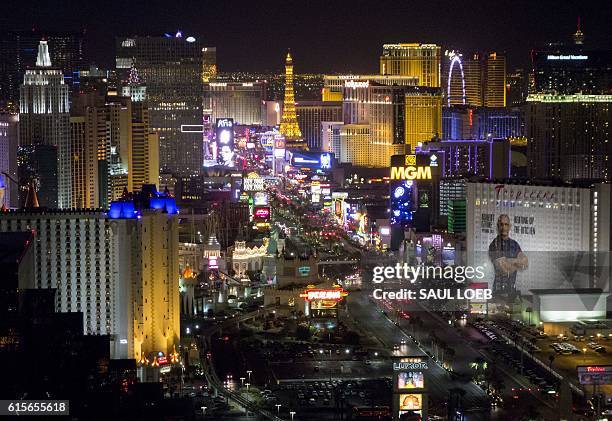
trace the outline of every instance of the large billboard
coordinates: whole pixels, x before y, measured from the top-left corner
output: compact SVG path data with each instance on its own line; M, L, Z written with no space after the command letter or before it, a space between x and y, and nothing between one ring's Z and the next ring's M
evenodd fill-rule
M215 134L217 146L218 161L223 165L229 167L233 166L234 150L234 123L232 118L217 118L215 125Z
M299 168L307 168L328 171L332 169L334 154L327 152L318 152L292 151L288 153L291 166Z
M483 266L486 280L495 295L513 297L519 294L529 294L532 289L569 289L592 287L597 276L591 251L593 243L593 230L591 209L598 204L592 200L592 191L588 188L561 187L483 183L468 183L467 206L467 239L468 265Z
M608 365L601 365L599 366L577 366L578 378L580 384L585 385L608 385L612 384L612 366Z

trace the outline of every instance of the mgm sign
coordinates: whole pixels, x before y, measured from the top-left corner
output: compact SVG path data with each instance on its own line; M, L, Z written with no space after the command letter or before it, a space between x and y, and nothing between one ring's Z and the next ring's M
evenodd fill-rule
M405 155L405 166L392 166L391 169L390 180L432 180L431 166L417 166L416 161L416 155Z

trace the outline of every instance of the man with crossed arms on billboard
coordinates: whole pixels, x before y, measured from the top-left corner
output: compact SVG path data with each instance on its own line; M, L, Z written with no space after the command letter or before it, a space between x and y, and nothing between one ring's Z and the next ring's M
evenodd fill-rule
M493 291L501 295L513 296L517 293L515 287L517 271L524 270L528 267L528 258L522 250L518 242L509 237L511 227L509 215L505 214L501 214L497 221L497 229L498 235L491 243L489 247L489 257L495 268L495 276L493 286Z

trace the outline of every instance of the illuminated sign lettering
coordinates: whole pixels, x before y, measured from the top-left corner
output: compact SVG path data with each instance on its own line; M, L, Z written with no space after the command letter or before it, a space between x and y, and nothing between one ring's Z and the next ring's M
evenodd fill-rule
M299 295L304 298L308 301L317 300L326 300L341 301L348 293L340 288L333 289L309 289Z
M546 60L587 60L589 56L583 55L548 55Z
M416 166L411 165L404 167L391 167L391 172L390 179L395 180L428 180L432 179L431 169L429 166L425 167L421 166L416 167Z
M496 199L525 200L548 200L553 201L557 200L557 192L553 191L541 190L534 190L521 188L521 189L514 190L513 188L507 189L505 185L501 184L495 186L496 195Z
M270 209L267 207L255 207L254 210L254 217L258 219L262 219L265 220L269 219L270 215Z
M218 128L225 127L229 128L233 127L233 120L231 119L217 119L216 125Z
M416 361L412 361L410 362L397 362L393 363L393 369L394 371L405 370L428 370L428 365L426 361L414 362Z
M347 88L354 88L352 89L361 88L368 88L369 86L369 81L361 81L363 82L351 80L350 81L346 81L344 85Z

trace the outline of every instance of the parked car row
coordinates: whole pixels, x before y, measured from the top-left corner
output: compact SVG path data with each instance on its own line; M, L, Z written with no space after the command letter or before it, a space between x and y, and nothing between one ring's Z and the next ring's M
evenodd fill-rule
M556 343L557 342L550 344L550 347L554 350L559 354L566 355L577 354L581 352L579 349L570 343L566 342Z
M601 345L596 342L591 342L587 344L588 347L592 349L596 352L601 353L605 353L607 352L605 347Z

